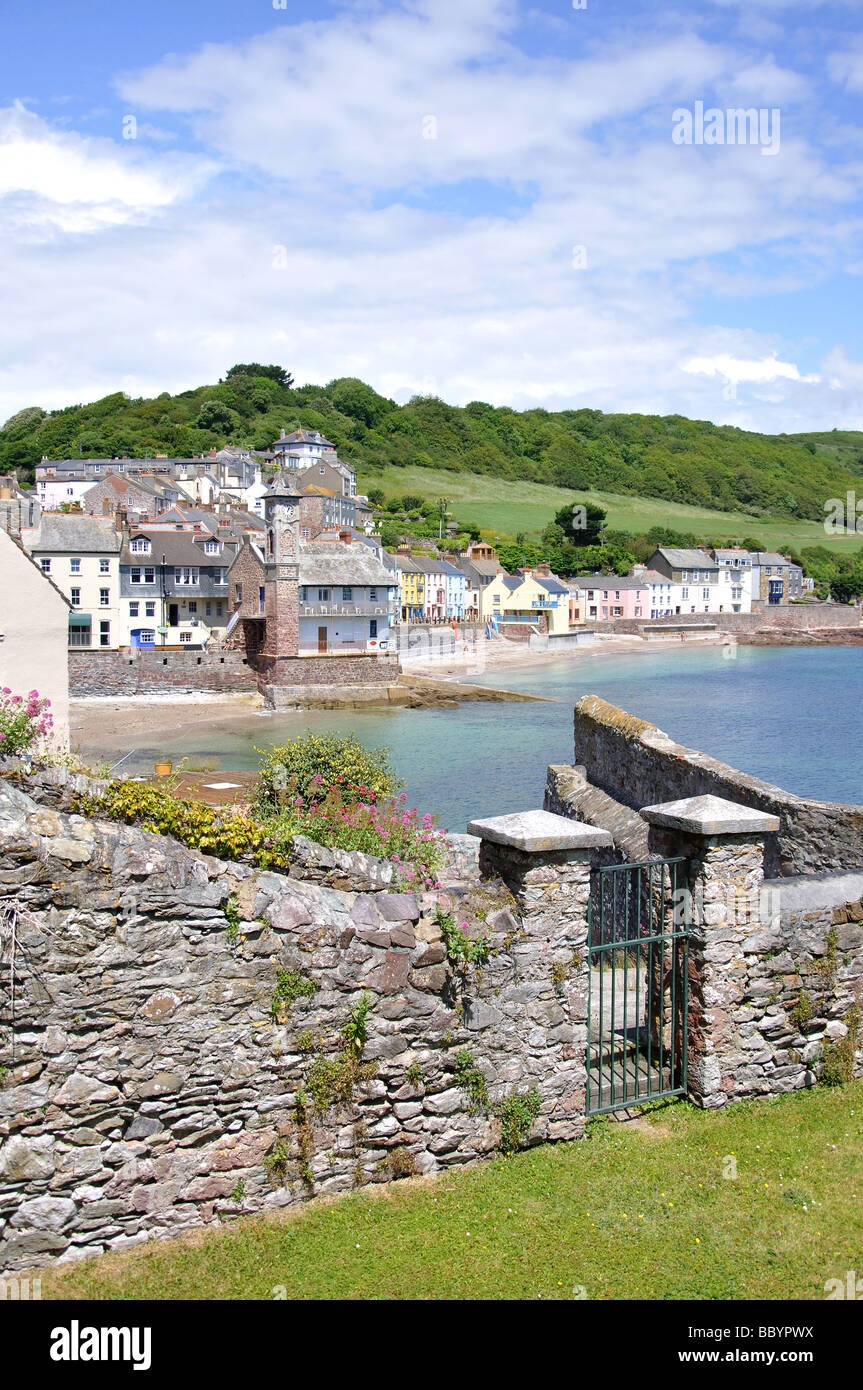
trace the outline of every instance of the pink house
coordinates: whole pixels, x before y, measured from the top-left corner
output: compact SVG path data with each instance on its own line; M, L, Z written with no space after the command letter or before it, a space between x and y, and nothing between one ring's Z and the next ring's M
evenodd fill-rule
M581 576L569 582L571 623L589 623L602 620L650 618L651 608L651 588L645 576L622 576L595 574L588 576Z

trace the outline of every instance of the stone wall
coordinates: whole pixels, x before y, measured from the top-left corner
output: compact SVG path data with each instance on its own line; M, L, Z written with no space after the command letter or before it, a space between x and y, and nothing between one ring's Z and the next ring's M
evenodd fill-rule
M757 604L751 613L680 614L656 619L608 619L591 623L590 627L600 632L641 634L670 628L715 626L718 631L731 633L743 639L749 634L768 632L786 634L860 629L861 611L858 606L821 602L783 605Z
M584 930L582 880L570 909L564 883L548 913L550 883L527 885L533 899L522 919L500 878L476 884L476 842L466 840L455 852L471 877L447 879L436 893L418 895L394 890L372 866L338 862L305 848L291 877L209 858L134 827L90 820L38 802L7 781L0 783L0 921L4 960L0 980L0 1271L129 1245L158 1235L296 1203L309 1196L473 1161L494 1151L502 1128L494 1107L517 1092L536 1090L538 1110L523 1141L576 1137L583 1126L579 1082L585 1023L582 992L552 969ZM451 907L470 935L489 934L494 951L480 969L448 959L434 909ZM371 1000L365 1045L353 1066L342 1042L351 1012L365 995ZM280 970L314 993L277 1002ZM37 790L46 801L66 797L70 783L48 778ZM465 1067L477 1068L488 1099L467 1093ZM365 882L368 892L332 885L340 883Z
M227 651L215 652L155 649L68 651L70 696L80 698L116 695L123 696L161 693L222 692L256 692L256 674L242 653Z
M585 696L576 704L574 718L575 763L582 766L589 782L623 804L637 810L648 805L709 793L780 817L779 834L768 837L766 852L767 876L788 876L863 867L863 807L801 798L741 772L705 754L679 745L660 730L595 696Z
M258 684L266 700L277 707L299 698L317 698L336 697L341 692L356 699L358 690L373 688L378 697L384 687L397 684L399 669L398 657L392 655L332 653L313 656L282 657L275 662L265 655L258 656Z
M695 836L651 830L651 849L662 854L684 854L688 860L690 896L688 1097L708 1109L734 1100L808 1087L825 1078L825 1067L833 1066L844 1081L863 1074L863 902L863 875L836 875L825 878L764 880L762 839L737 835Z

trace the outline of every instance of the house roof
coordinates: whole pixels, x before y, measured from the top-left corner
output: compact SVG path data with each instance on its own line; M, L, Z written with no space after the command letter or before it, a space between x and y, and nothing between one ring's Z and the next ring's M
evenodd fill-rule
M119 553L121 546L121 536L116 530L113 518L93 517L85 514L48 512L42 514L39 526L29 546L31 552L46 553Z
M694 549L683 549L659 547L655 553L661 555L673 569L718 569L716 562L707 552Z
M201 533L186 531L149 531L143 527L133 527L131 536L125 540L120 555L120 565L141 565L149 563L160 563L163 555L167 566L195 566L201 568L226 568L233 560L238 543L232 539L224 540L221 553L207 555L204 548L206 541L213 538ZM137 536L144 536L151 541L152 553L146 556L130 551L129 540Z
M633 589L648 588L651 581L647 579L647 571L639 576L622 576L599 574L576 576L569 587L588 588ZM664 576L656 575L656 582L668 583Z
M336 447L318 431L300 428L274 442L273 448L285 448L291 444L320 444L327 448L332 449Z
M789 560L787 557L771 552L752 552L752 561L753 565L762 566L794 566L794 562Z
M389 587L394 584L393 572L386 569L372 550L360 542L326 542L312 540L300 543L299 564L299 584L376 586Z

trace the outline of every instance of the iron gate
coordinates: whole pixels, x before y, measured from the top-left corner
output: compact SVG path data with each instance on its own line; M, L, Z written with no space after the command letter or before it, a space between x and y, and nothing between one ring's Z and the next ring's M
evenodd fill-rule
M684 1094L686 1087L688 988L689 896L685 859L677 858L635 864L615 865L598 870L589 905L589 960L586 1110L590 1116L630 1107L650 1100Z

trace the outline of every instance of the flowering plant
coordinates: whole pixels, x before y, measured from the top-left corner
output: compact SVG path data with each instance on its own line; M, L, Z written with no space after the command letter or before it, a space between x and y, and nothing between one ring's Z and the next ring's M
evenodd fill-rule
M51 702L47 697L41 697L36 689L31 690L25 698L12 692L11 687L3 687L0 691L0 754L16 754L29 751L38 740L47 737L53 728L53 718L49 711Z

